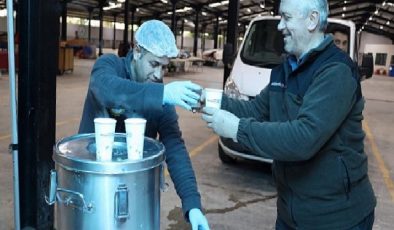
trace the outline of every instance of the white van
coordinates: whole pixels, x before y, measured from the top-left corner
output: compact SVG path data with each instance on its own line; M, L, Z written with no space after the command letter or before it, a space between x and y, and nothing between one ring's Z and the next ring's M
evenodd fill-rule
M231 73L224 86L224 93L231 97L245 100L249 100L253 98L269 83L270 77L271 69L281 63L285 54L283 48L283 34L277 30L277 26L280 20L280 16L260 16L251 21L245 34L243 41L238 50L232 69ZM230 139L224 138L220 138L218 148L219 158L225 163L231 163L235 162L237 158L241 158L271 163L273 160L264 158L255 154L251 151L242 147ZM352 21L337 19L329 19L328 32L337 31L345 32L348 36L348 53L353 60L357 62L356 30L355 25ZM366 75L368 77L372 76L373 68L369 65L373 65L371 57L364 58L363 65L368 65L365 71L361 72L362 76Z

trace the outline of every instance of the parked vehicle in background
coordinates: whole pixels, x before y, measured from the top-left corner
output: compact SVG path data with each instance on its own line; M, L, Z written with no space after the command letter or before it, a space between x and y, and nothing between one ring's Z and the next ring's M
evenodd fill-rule
M260 16L252 20L249 25L234 61L231 73L224 86L224 93L231 97L246 100L251 100L269 83L271 70L276 66L281 63L285 55L282 33L277 30L277 26L280 20L280 16ZM273 159L267 159L257 155L230 139L220 137L218 147L218 153L222 162L227 163L234 163L239 158L271 163ZM327 32L333 32L337 30L345 31L349 38L347 51L352 60L358 62L358 54L356 30L355 25L352 21L330 18ZM360 69L360 73L363 79L371 77L373 72L373 63L371 55L364 55ZM224 55L223 59L228 58Z

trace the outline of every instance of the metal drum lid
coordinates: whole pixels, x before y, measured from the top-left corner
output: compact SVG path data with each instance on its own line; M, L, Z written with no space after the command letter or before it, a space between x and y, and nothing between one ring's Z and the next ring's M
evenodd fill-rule
M56 164L66 169L85 172L103 174L123 174L141 171L156 167L164 161L164 154L165 148L161 143L151 138L145 137L144 142L144 146L143 159L135 161L127 159L126 134L120 133L115 133L112 161L96 161L96 151L95 136L93 132L89 134L80 134L66 137L55 144L53 158Z

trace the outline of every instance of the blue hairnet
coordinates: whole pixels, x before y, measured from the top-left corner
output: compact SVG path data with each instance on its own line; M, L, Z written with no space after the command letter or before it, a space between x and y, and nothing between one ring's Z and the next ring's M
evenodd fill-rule
M157 20L150 20L145 22L140 26L136 32L135 36L135 40L137 43L137 45L147 50L156 56L161 57L176 57L178 54L178 50L176 44L175 38L171 30L166 24L161 21Z

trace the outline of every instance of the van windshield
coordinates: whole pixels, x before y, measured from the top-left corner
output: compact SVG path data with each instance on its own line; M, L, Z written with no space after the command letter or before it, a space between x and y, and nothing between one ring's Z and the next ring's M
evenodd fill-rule
M260 20L254 22L251 26L248 34L244 42L243 48L241 52L240 56L243 62L247 64L261 67L272 68L279 64L283 61L282 56L285 52L283 42L283 37L282 33L277 30L277 26L280 20Z

